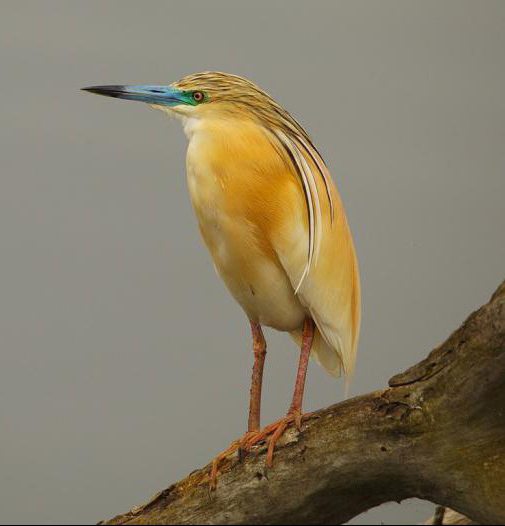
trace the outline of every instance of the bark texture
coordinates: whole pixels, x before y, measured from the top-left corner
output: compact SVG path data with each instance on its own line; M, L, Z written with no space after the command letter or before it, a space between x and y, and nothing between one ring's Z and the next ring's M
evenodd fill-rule
M433 517L424 524L429 525L466 525L464 526L473 525L477 525L478 523L473 521L467 517L453 510L448 509L441 507L437 507L434 517Z
M148 503L110 520L105 524L340 524L381 503L418 497L455 510L479 524L505 524L505 281L488 303L475 312L441 345L431 352L426 359L390 380L388 388L352 399L317 412L305 421L301 433L290 429L276 451L274 468L265 469L265 447L260 445L254 454L241 461L234 455L224 464L216 492L210 492L207 483L208 466L195 472L157 495Z

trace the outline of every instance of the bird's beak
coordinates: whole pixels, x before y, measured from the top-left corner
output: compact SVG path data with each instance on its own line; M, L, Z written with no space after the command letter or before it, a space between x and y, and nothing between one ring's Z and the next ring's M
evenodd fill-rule
M94 86L82 88L82 90L101 95L128 100L144 102L150 104L173 106L184 103L184 92L170 86L162 85L107 85L105 86Z

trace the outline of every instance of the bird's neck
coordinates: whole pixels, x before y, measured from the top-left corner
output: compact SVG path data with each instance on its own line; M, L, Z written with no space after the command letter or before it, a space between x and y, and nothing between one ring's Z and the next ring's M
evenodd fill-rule
M218 139L227 141L242 135L262 133L261 129L254 120L241 117L234 118L227 114L209 113L204 116L184 115L177 115L182 122L184 133L190 142L200 136L204 136L208 139Z
M191 140L196 133L202 129L203 125L202 120L194 116L190 116L182 115L180 119L182 123L184 132L189 141Z

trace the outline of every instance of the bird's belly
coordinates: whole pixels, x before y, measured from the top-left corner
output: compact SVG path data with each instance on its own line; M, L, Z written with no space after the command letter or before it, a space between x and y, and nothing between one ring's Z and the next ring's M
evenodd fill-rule
M237 266L237 259L232 254L224 260L216 261L216 269L234 297L242 307L250 319L282 331L293 331L301 326L305 315L304 310L294 293L293 289L284 272L265 258L256 258L253 265Z
M233 296L242 307L251 320L284 331L291 331L301 327L305 313L284 270L277 261L266 254L257 245L249 225L227 218L222 218L218 225L201 225L202 234L213 257L216 270Z
M215 202L209 195L202 200L200 187L197 196L190 186L190 193L202 236L212 256L216 270L237 302L242 306L249 319L282 331L292 331L302 327L306 312L295 294L294 289L284 270L275 256L265 251L254 225L242 218L228 215L224 207Z

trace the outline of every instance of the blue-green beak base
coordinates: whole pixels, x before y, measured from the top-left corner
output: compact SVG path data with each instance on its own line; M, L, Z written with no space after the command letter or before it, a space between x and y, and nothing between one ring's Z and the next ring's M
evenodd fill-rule
M120 99L143 102L150 104L156 104L170 106L174 106L182 104L193 104L191 94L177 89L170 86L158 85L106 85L104 86L94 86L82 88L82 90L101 95Z

